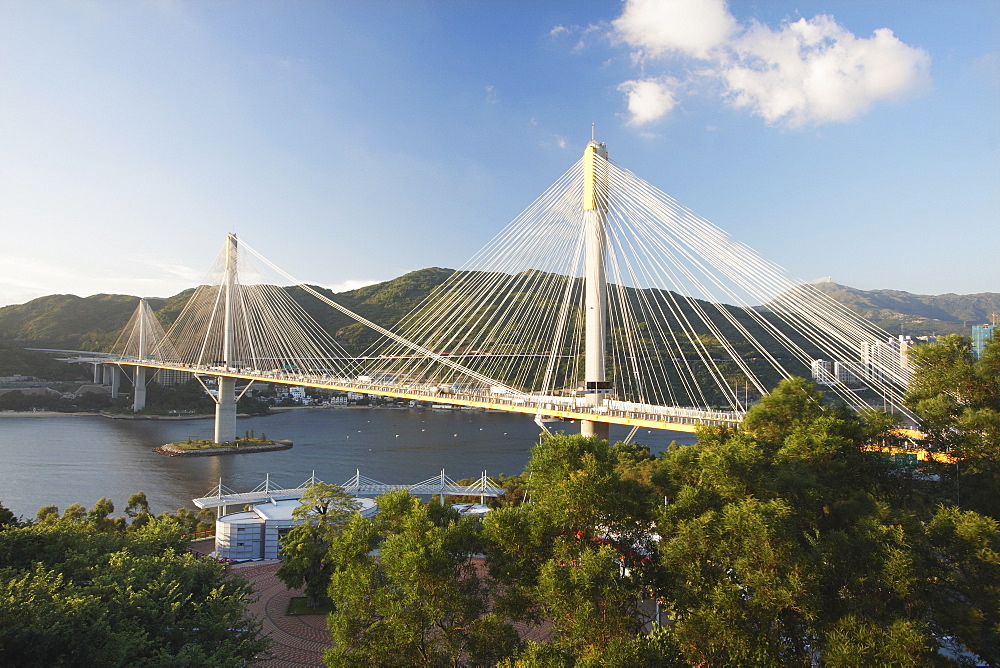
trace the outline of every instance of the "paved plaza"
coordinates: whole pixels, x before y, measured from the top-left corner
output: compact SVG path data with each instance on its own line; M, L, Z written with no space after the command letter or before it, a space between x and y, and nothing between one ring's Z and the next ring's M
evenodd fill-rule
M271 658L260 661L255 665L262 668L290 668L302 666L323 666L322 652L330 646L330 637L326 627L326 615L285 615L291 597L303 596L300 590L287 590L284 584L274 575L280 564L279 560L235 565L233 569L249 581L259 598L249 608L250 612L262 620L264 634L272 637Z

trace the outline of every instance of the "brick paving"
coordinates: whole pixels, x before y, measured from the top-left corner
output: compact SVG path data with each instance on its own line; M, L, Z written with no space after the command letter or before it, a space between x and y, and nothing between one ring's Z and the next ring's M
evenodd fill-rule
M258 596L258 600L249 606L249 611L261 620L263 633L272 638L271 656L263 658L254 665L260 668L292 668L306 666L323 666L322 653L331 645L325 615L305 615L287 616L286 612L290 599L302 595L301 590L287 590L284 583L274 576L280 562L270 561L247 564L237 564L232 567L250 582Z
M262 632L272 638L271 657L264 657L254 665L258 668L293 668L307 666L323 666L322 653L331 645L329 633L326 627L326 615L305 615L287 616L286 612L291 598L303 595L301 590L288 590L275 574L280 564L279 560L234 565L233 569L249 581L258 596L257 600L249 606L250 613L262 620ZM515 623L514 627L525 641L545 642L551 639L552 631L551 622L545 621L537 625ZM482 575L483 565L478 558L473 564Z

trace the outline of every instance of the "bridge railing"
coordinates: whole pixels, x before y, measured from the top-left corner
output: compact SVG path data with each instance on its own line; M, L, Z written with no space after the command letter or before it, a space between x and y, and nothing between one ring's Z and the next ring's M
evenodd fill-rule
M587 406L582 398L550 395L535 395L527 393L511 394L442 391L439 386L431 383L412 384L408 383L376 383L324 374L303 373L279 370L263 371L258 369L190 364L186 363L121 357L116 363L146 365L208 375L232 375L243 378L274 381L285 384L306 383L319 386L327 385L358 393L391 396L403 395L421 397L430 402L485 404L498 407L507 406L520 412L534 411L541 414L569 413L573 416L615 418L625 421L657 422L678 425L734 425L742 421L743 413L736 411L723 411L681 407L661 406L614 400L610 400L603 406Z

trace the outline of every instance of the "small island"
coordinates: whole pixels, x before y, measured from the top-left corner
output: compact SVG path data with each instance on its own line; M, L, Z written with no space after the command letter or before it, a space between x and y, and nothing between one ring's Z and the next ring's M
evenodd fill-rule
M231 442L217 443L210 439L193 439L189 438L185 441L170 443L157 447L153 451L166 456L210 456L215 455L263 452L290 449L293 445L291 440L276 440L268 439L265 435L255 436L252 432L248 432L246 436L235 440Z

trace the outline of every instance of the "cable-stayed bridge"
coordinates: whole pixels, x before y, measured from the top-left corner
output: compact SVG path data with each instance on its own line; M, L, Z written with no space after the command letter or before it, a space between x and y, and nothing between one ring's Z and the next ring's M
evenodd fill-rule
M699 424L738 424L748 406L783 377L812 374L843 401L859 410L872 405L905 414L901 400L910 373L901 343L609 159L605 145L591 141L581 158L485 247L397 323L388 328L354 312L323 292L292 277L231 234L210 271L167 332L143 299L115 347L116 363L135 367L135 408L143 408L147 369L173 370L217 378L216 442L234 439L238 381L280 383L530 414L580 420L583 434L607 437L609 424L691 431ZM349 349L311 315L318 307L334 309L367 330Z

